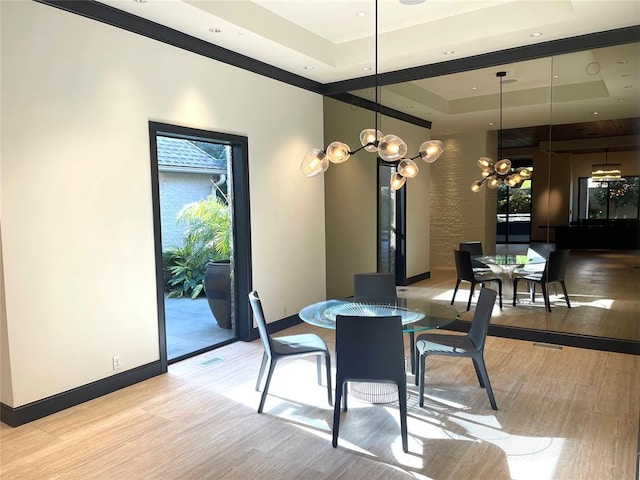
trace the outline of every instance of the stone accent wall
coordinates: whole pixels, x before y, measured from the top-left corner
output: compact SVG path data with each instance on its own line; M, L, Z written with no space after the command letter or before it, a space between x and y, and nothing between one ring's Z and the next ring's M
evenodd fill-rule
M431 266L454 266L453 250L458 248L459 242L481 240L488 250L495 248L495 230L496 192L483 188L479 193L473 193L470 189L472 182L481 178L481 172L477 165L477 160L482 156L489 156L495 159L495 148L496 144L494 132L476 132L460 135L452 135L441 139L444 144L444 153L432 170L430 194L431 216Z

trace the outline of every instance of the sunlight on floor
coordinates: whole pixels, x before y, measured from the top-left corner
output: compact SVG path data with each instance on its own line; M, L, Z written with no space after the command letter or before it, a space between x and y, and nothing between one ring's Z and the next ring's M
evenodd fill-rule
M479 443L489 443L497 447L504 453L511 477L515 480L544 480L553 478L566 439L557 437L541 437L512 434L503 430L497 417L493 414L474 414L464 405L444 399L432 394L425 396L425 408L417 407L417 395L410 384L408 407L409 454L402 451L397 403L376 406L349 396L349 409L384 408L398 426L398 434L392 437L391 452L397 463L393 464L385 463L388 467L397 468L416 479L429 479L413 470L425 469L424 458L416 453L422 451L426 442L440 440ZM333 407L328 404L326 396L326 385L319 386L316 381L314 361L292 360L281 362L276 368L265 406L265 413L279 418L312 435L319 436L331 444L332 415ZM253 409L257 409L260 393L255 391L255 378L252 377L232 391L225 392L228 397ZM340 437L339 447L357 454L369 456L383 462L377 455L355 443Z

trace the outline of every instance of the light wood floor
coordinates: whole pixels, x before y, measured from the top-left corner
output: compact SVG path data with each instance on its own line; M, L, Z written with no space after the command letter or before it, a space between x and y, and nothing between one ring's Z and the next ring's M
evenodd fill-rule
M581 251L573 250L570 254L566 275L566 283L572 308L568 309L559 286L557 296L552 285L551 292L552 312L546 312L539 288L535 303L530 304L525 282L520 282L518 300L515 307L511 306L512 294L505 295L503 309L495 309L491 323L527 328L618 339L640 341L640 251ZM442 267L431 269L431 278L402 288L401 295L414 295L449 303L452 297L456 276L455 267ZM463 281L453 306L461 312L465 311L469 292L469 284ZM476 295L472 302L472 311L480 288L476 286ZM460 318L469 319L473 316L469 313L464 313Z
M326 390L315 383L315 364L311 358L282 362L276 370L264 414L256 414L259 397L254 384L262 352L259 342L237 343L170 366L169 373L14 429L2 424L0 431L0 477L7 480L54 479L198 480L203 479L364 479L368 480L411 479L562 479L631 480L635 477L640 401L640 356L570 348L555 349L515 340L489 337L485 355L499 410L491 411L485 391L478 386L470 359L434 358L427 363L428 372L425 408L418 408L416 390L409 375L409 454L402 453L396 404L370 406L351 397L350 410L343 416L338 449L331 448L332 409L326 402ZM282 333L317 332L333 347L333 332L301 324Z

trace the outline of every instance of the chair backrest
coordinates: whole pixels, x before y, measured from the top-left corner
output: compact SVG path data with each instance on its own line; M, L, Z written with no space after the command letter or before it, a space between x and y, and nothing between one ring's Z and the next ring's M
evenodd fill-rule
M269 334L260 299L256 291L251 291L248 296L256 322L263 347L268 356L272 354L271 338Z
M527 256L529 258L544 258L545 260L549 258L549 254L554 250L554 246L552 244L540 242L531 242L528 247Z
M373 273L360 273L354 274L354 300L362 302L394 303L397 298L397 294L395 282L395 275L392 273L384 273L377 272Z
M471 256L482 256L483 252L482 243L478 241L473 241L471 242L463 242L459 243L459 250L466 251L470 252Z
M469 337L478 350L483 350L490 322L492 311L494 307L497 294L495 290L484 287L481 289L469 332Z
M457 274L457 278L468 281L475 281L475 275L474 275L470 252L461 250L454 250L454 256Z
M336 319L336 340L335 344L337 372L341 378L357 381L377 380L378 381L403 379L406 383L403 331L400 316L373 317L369 316L348 316L338 315Z
M569 254L569 250L557 250L550 252L549 257L542 275L542 279L546 282L556 282L564 279L568 258Z

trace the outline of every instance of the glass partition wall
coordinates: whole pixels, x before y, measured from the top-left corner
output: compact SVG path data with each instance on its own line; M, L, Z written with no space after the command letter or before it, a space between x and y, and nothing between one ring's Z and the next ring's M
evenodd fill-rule
M433 123L432 138L460 135L479 129L489 132L497 128L498 106L495 73L500 70L507 72L507 78L515 81L505 87L503 112L505 133L503 156L517 163L528 162L533 168L534 174L530 182L498 191L496 197L498 203L496 221L497 237L500 243L501 224L504 220L503 241L511 241L521 233L515 225L520 220L528 221L530 236L522 235L525 244L531 241L554 244L556 226L570 225L584 219L607 219L622 218L638 220L638 188L639 178L638 129L640 114L640 96L629 69L638 71L639 43L609 40L606 46L466 71L383 86L386 105L401 110L421 93L428 97L424 104L444 105L426 113ZM607 311L613 303L629 301L622 292L607 290L602 305L588 305L593 299L582 297L579 290L573 290L578 301L602 311L592 310L584 324L584 330L578 325L568 326L556 321L515 327L521 338L528 338L528 332L540 331L567 335L567 345L574 344L575 335L623 342L627 351L636 351L640 345L640 334L637 328L623 332L614 328L594 327L593 323L614 321ZM592 164L598 163L606 149L611 160L622 163L624 178L616 183L595 183L590 178ZM493 82L493 92L469 100L447 98L448 90L460 81L463 76L471 97L479 88L489 92ZM492 324L513 327L504 314L492 318ZM470 195L469 186L460 183L460 195ZM415 114L418 110L414 103L404 113ZM367 91L361 90L352 93L367 99ZM588 250L574 252L579 257L589 256ZM469 159L469 169L475 168L476 159ZM610 259L621 252L612 251Z

